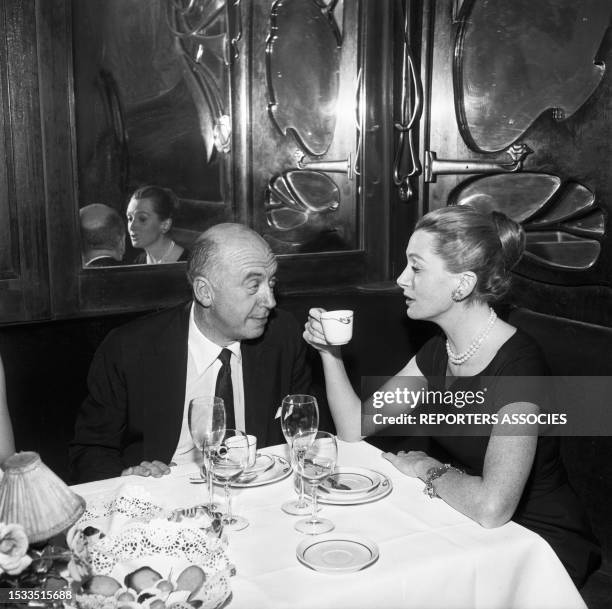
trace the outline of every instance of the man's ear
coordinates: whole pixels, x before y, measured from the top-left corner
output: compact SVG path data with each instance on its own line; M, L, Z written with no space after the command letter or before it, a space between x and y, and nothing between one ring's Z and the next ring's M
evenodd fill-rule
M198 303L207 308L213 304L214 300L214 288L208 279L203 276L197 276L193 281L193 291L194 297Z

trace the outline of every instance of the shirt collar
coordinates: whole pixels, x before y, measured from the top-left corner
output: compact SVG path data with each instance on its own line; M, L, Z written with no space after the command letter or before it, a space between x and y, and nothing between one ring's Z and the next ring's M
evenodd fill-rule
M195 366L198 375L200 375L208 369L216 360L224 347L218 345L210 340L200 331L195 322L194 309L196 303L192 303L189 318L188 345L189 354ZM241 345L240 341L236 341L229 344L224 348L230 349L240 363L241 359Z

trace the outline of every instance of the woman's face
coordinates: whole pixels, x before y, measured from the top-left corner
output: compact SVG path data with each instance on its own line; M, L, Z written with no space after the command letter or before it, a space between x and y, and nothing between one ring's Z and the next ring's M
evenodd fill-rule
M127 218L128 230L132 244L135 248L147 248L161 238L170 228L170 219L162 220L154 209L154 205L152 200L147 198L139 199L132 198L129 203L126 214Z
M449 309L453 305L452 294L459 284L459 275L448 271L444 260L434 252L435 237L430 233L419 229L411 237L406 251L407 259L407 266L398 278L397 283L402 289L406 300L408 316L413 319L423 319L434 320Z

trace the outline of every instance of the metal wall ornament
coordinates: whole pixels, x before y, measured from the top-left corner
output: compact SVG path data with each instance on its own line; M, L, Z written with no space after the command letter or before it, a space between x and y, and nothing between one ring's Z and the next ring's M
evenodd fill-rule
M333 139L336 121L342 38L334 16L334 10L337 0L327 3L317 0L276 0L272 6L270 21L271 27L266 46L266 72L269 102L268 107L269 114L274 124L283 135L291 133L302 150L308 155L321 156L327 152Z
M505 175L501 174L477 178L471 181L462 183L451 196L450 204L459 205L468 204L484 212L500 211L522 224L526 232L526 255L545 267L575 271L591 269L601 254L601 242L605 237L605 218L602 210L597 207L594 194L585 186L576 182L564 182L556 175L523 172L519 174Z
M393 163L393 177L394 185L398 188L401 201L408 201L414 194L410 181L413 176L420 175L422 168L419 158L415 140L418 134L419 124L423 107L423 97L422 84L416 66L414 57L412 53L409 33L410 25L408 13L405 9L402 0L397 0L400 12L403 16L402 25L402 45L403 51L401 93L401 120L393 125L399 135Z
M554 118L564 120L576 112L597 88L605 73L605 65L596 58L612 14L612 5L609 0L538 0L538 10L533 10L532 0L465 0L459 14L459 26L455 48L453 71L457 120L462 137L471 149L478 152L499 152L516 142L543 112L552 109Z
M525 144L512 144L505 152L508 158L490 159L467 159L463 160L447 159L438 159L436 153L429 150L425 151L425 162L424 177L426 182L435 182L438 175L483 174L508 173L514 173L522 170L523 164L527 156L534 151Z
M167 0L167 23L175 39L175 44L184 63L183 70L185 79L197 108L201 132L206 146L207 162L211 159L214 149L226 154L231 148L231 119L228 112L229 67L236 58L241 34L240 0L231 3L231 15L228 11L227 0Z
M279 231L291 231L304 225L315 216L335 211L340 207L340 190L333 180L326 174L310 170L289 170L271 179L266 194L266 217L269 225Z

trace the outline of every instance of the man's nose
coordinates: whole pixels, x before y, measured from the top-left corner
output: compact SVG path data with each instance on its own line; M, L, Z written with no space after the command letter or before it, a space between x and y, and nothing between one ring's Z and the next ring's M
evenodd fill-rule
M269 309L273 309L276 305L276 301L274 295L273 289L268 286L263 289L261 300L262 305Z

